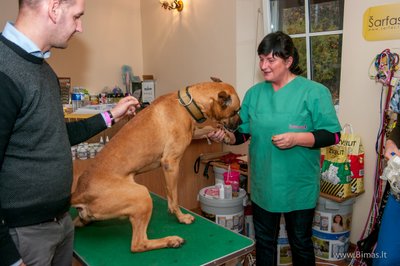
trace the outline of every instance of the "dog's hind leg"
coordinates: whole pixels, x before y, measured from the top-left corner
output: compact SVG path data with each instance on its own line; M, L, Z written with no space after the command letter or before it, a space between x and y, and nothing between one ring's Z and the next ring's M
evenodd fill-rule
M175 248L179 247L184 243L183 239L177 236L168 236L163 238L157 239L147 239L147 228L151 217L153 206L152 200L148 192L142 196L140 202L135 202L136 205L140 204L140 206L136 206L135 211L130 214L129 218L132 225L132 231L131 252L141 252L150 250L170 247L171 248ZM137 194L137 188L136 191Z

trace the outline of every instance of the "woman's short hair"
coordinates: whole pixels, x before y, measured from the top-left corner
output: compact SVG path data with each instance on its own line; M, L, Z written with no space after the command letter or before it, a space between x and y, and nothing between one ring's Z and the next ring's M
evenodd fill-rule
M299 66L299 55L297 49L294 45L292 38L286 34L281 31L277 31L266 35L260 43L257 50L258 55L267 55L271 53L274 56L276 56L286 60L290 57L292 57L293 61L289 69L292 73L298 75L303 72Z

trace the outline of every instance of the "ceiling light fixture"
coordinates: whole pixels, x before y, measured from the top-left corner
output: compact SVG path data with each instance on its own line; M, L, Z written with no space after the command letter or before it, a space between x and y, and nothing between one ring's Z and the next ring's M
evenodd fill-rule
M175 0L172 2L167 1L163 0L165 1L160 1L161 5L164 9L173 10L175 9L180 12L183 10L184 4L183 6L183 1L179 0Z

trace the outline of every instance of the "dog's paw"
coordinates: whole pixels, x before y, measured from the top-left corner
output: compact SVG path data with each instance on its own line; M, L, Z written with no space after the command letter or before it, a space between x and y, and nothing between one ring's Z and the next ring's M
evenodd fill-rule
M181 237L175 236L171 236L169 237L168 238L168 247L173 248L177 248L181 246L185 241Z
M182 214L182 215L178 217L180 223L189 224L193 223L195 218L192 215L188 214Z
M75 218L73 222L75 227L82 227L88 224L89 222L90 224L90 221L86 221L82 219L79 216Z
M75 227L83 227L85 225L82 221L79 216L75 218L73 222Z

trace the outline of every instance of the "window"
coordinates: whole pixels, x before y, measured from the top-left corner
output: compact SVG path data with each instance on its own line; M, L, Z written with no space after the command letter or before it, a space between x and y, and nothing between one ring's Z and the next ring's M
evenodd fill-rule
M344 0L263 0L264 6L264 18L269 18L264 21L265 29L267 33L280 30L288 34L292 37L300 55L300 65L303 70L303 75L308 78L324 84L331 92L335 106L338 105L339 99L340 74L341 62Z

